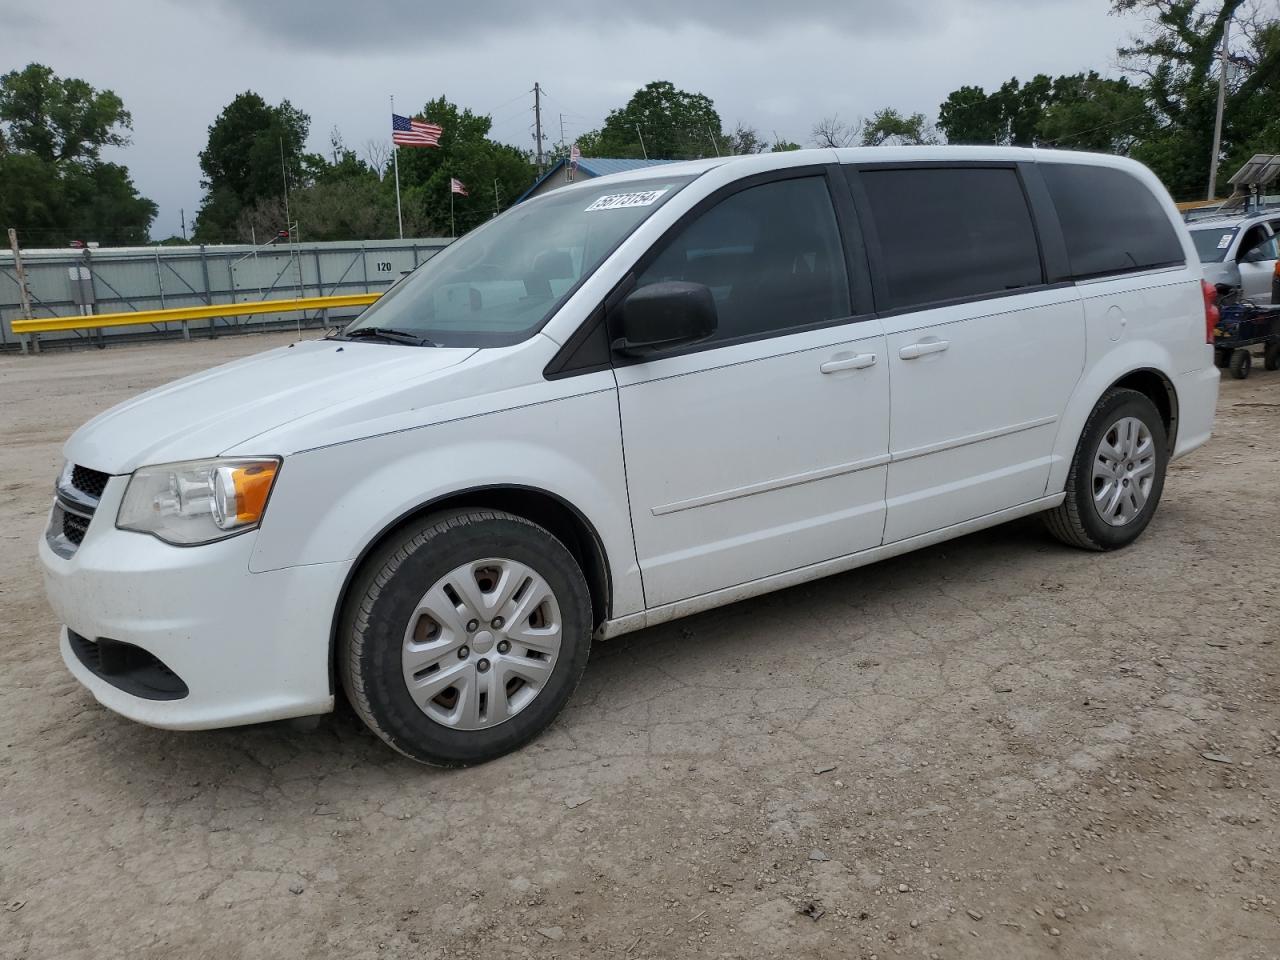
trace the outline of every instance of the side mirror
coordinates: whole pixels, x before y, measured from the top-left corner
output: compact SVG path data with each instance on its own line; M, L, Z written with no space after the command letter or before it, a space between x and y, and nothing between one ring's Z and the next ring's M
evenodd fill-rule
M639 357L696 342L712 335L718 326L717 311L712 291L706 285L679 281L670 281L648 285L632 291L624 300L620 307L619 337L613 341L612 349L625 355Z

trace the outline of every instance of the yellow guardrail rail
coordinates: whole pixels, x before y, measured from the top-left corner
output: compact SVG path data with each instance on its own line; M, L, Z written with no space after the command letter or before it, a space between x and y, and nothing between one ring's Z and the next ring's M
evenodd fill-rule
M11 322L12 332L18 335L81 329L96 329L152 323L163 323L209 319L218 317L281 313L312 310L336 309L370 305L382 295L380 293L241 302L185 307L34 319L18 319Z

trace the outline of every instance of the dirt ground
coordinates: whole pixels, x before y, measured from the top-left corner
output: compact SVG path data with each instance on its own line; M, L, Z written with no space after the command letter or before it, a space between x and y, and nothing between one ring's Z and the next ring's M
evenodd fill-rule
M7 958L704 958L1280 958L1280 373L1223 382L1216 439L1172 468L1158 516L1139 544L1115 555L1090 555L1051 543L1034 519L597 646L575 700L550 732L525 751L479 768L446 773L413 765L374 740L346 708L319 721L187 734L151 730L107 713L62 668L35 558L64 436L94 413L145 388L283 339L257 336L0 359L0 746L0 957Z

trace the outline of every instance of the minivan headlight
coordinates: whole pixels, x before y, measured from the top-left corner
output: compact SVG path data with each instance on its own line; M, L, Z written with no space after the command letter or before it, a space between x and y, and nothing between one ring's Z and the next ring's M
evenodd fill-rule
M131 477L118 513L116 525L119 529L148 533L168 543L179 545L196 545L220 540L257 526L261 519L281 463L279 458L237 458L200 460L138 468Z

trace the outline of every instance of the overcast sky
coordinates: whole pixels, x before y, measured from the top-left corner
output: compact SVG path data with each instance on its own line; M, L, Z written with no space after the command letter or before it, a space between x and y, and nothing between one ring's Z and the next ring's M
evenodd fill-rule
M660 78L712 97L727 128L742 120L764 132L807 144L813 122L833 112L850 121L886 106L933 116L948 92L966 83L993 87L1007 78L1095 69L1116 76L1115 51L1141 24L1108 15L1109 0L736 0L593 0L574 4L518 0L129 0L0 0L0 73L37 61L121 95L134 118L133 145L111 157L128 165L141 192L161 207L151 233L158 239L177 232L182 207L189 227L202 196L197 156L215 115L238 93L251 88L273 103L285 97L312 116L311 149L323 153L334 125L357 151L370 138L389 139L389 96L395 95L398 112L409 113L439 94L494 119L494 138L532 147L532 83L545 88L544 123L550 139L559 139L562 113L566 138L595 127L644 83Z

